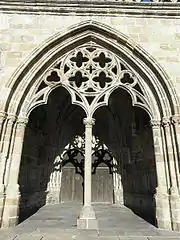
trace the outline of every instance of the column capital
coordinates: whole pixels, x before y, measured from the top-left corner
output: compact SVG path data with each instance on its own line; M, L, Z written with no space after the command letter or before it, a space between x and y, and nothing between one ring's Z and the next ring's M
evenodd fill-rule
M166 186L158 186L157 188L156 186L155 192L154 196L155 194L155 197L164 196L168 196L169 194L168 190Z
M7 116L8 124L13 124L17 118L15 115L9 114Z
M17 120L17 124L24 125L26 125L28 122L28 118L26 117L18 117Z
M163 118L162 121L162 126L165 127L169 127L171 124L171 119L169 118Z
M171 118L171 120L172 124L176 126L179 125L180 125L180 115L173 115Z
M179 196L179 191L177 187L178 186L171 186L169 189L169 194L175 196Z
M150 121L150 126L153 128L159 128L161 125L161 120L153 119Z
M84 125L89 126L91 126L95 124L95 119L94 118L86 117L88 118L84 118L83 121Z
M3 111L0 111L0 118L4 120L7 114Z

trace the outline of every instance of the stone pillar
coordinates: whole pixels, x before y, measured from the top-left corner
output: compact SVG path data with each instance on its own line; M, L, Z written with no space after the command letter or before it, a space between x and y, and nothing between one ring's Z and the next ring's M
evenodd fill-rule
M86 118L84 119L85 129L85 158L84 177L84 205L80 214L80 216L78 220L77 221L77 226L78 228L89 229L97 229L98 227L98 223L95 214L94 210L91 204L91 184L92 164L92 129L95 122L96 121L92 118Z
M156 207L156 216L157 224L159 228L167 229L171 229L171 219L170 215L169 198L166 176L165 165L163 153L162 138L162 134L161 121L156 120L152 120L151 123L153 136L154 146L154 151L156 167L157 177L157 185L155 197Z
M8 116L3 126L3 130L1 125L2 134L1 139L1 145L0 166L0 227L2 223L2 218L4 205L5 197L5 185L4 178L6 170L7 163L9 150L10 146L11 138L13 130L15 118L15 116Z
M0 226L1 228L1 223L3 210L4 200L4 185L0 180ZM0 112L0 143L2 139L2 135L3 123L5 119L5 114L4 112ZM3 166L1 166L1 155L2 155L0 151L0 178L1 180L3 176L3 172L4 168L2 169Z
M18 222L19 199L20 197L19 186L18 181L20 165L22 150L24 139L25 128L27 123L27 119L25 118L19 118L16 123L16 127L15 132L13 145L12 152L10 158L10 167L8 179L8 184L6 188L5 206L4 207L2 223L2 227L7 227L16 225Z
M178 189L180 194L180 173L179 175L180 171L180 116L176 115L171 117L171 123L172 123L171 125L173 141L174 149L174 153L176 161L175 161L177 172Z
M164 134L165 136L166 142L166 146L168 161L170 177L170 187L169 191L170 197L170 209L171 213L172 229L178 231L180 231L180 198L178 186L178 183L179 169L176 168L178 167L177 160L177 156L175 153L176 150L175 147L173 139L174 139L174 133L172 132L171 123L169 119L163 119Z
M3 137L2 134L3 136L2 132L3 128L3 123L5 119L5 113L1 112L0 113L0 147L2 144ZM1 160L2 154L1 147L0 148L0 179L2 178L2 174L1 171L2 173ZM0 193L1 191L1 180L0 182Z
M0 141L1 139L1 133L3 125L3 123L5 119L5 114L6 116L5 112L0 112Z

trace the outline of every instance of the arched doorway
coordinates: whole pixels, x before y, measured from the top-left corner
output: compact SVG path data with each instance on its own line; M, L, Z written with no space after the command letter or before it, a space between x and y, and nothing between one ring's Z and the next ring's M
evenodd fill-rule
M1 213L3 221L3 226L13 225L16 221L18 217L18 204L20 195L18 181L19 169L21 158L21 152L23 144L25 127L28 119L32 111L42 105L47 105L50 93L62 85L71 95L71 101L72 105L77 105L84 110L86 118L84 122L85 128L85 159L87 159L85 166L85 172L88 173L89 180L91 177L90 164L92 156L90 153L92 149L91 141L92 137L92 131L97 127L93 118L101 107L108 106L111 94L119 88L128 93L131 100L131 107L143 109L143 115L145 111L150 121L153 138L154 153L157 177L157 185L154 197L155 201L156 215L156 219L159 227L168 228L179 229L179 224L180 214L175 214L178 212L179 190L178 144L177 139L178 130L176 118L179 113L178 109L179 103L173 89L170 84L167 77L155 61L139 47L131 42L129 38L95 22L86 22L62 36L56 36L47 47L46 43L43 49L40 49L22 68L13 78L8 87L11 89L7 97L7 101L3 109L7 116L3 121L1 139L1 148L2 156L1 160L2 171L0 173L3 193L6 185L5 196L3 195L3 205ZM132 137L125 140L122 146L124 151L118 151L121 160L129 157L132 153ZM128 134L131 128L131 134L133 127L129 128L130 124L139 125L129 121L133 115L131 114L125 123L126 127L122 129ZM91 201L91 195L87 190L89 185L85 187L85 194L88 199L88 205ZM112 153L117 155L117 151L114 152L113 141L107 144L108 149L112 148ZM119 164L118 168L121 172L124 167ZM131 167L127 166L130 175ZM123 176L120 176L121 182L123 182ZM135 170L134 177L138 175ZM85 182L91 184L90 180ZM104 142L107 137L101 140ZM72 36L70 41L68 36ZM126 189L131 189L129 185ZM139 111L138 116L142 115ZM94 213L91 212L94 219ZM136 179L136 182L141 181Z
M47 105L38 106L31 112L28 123L26 127L25 135L23 143L22 156L19 177L19 181L21 197L20 204L20 222L45 204L54 204L60 202L61 169L61 159L60 157L68 143L71 142L76 134L80 134L84 131L82 121L81 119L85 116L83 111L77 106L71 104L69 93L64 88L60 87L54 90L49 96ZM76 155L77 154L71 151L71 155Z
M153 145L153 141L152 130L150 124L150 119L147 113L142 109L137 107L133 107L131 97L127 92L120 88L111 93L108 106L100 108L96 111L94 116L96 120L96 124L94 128L95 132L105 143L108 147L115 161L113 165L114 179L115 179L114 188L114 198L116 203L124 204L133 210L137 214L153 224L156 224L155 215L155 201L154 196L157 186L157 177L155 161L155 153Z

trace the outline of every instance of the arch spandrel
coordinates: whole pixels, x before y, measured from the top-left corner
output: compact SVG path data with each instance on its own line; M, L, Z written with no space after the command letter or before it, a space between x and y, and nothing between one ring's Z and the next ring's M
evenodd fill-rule
M7 86L12 88L5 106L4 107L6 112L17 115L27 115L26 106L28 106L32 100L44 73L49 68L62 57L66 55L74 49L78 48L84 44L89 44L93 43L116 55L134 71L139 76L141 88L145 91L147 97L146 102L150 104L152 114L151 118L162 118L164 115L168 117L172 115L178 114L177 107L179 105L178 98L166 74L156 61L139 46L126 36L115 31L109 27L93 21L87 21L87 22L71 27L62 34L57 34L35 50L25 63L19 67L16 72L10 80Z

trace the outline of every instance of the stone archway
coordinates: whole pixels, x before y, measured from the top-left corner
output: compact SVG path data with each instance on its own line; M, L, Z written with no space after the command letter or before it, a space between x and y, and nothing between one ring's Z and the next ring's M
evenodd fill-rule
M177 140L179 137L179 104L177 96L165 73L155 60L140 47L138 46L127 37L106 26L90 21L69 29L61 35L57 35L48 41L41 47L34 52L27 62L16 71L6 86L8 91L7 99L2 107L1 130L1 171L0 176L2 197L1 206L2 226L7 226L15 224L18 217L19 188L18 181L19 169L25 128L29 115L33 109L40 105L47 104L50 92L62 85L71 95L72 103L80 106L85 112L87 117L84 122L86 129L85 159L89 159L91 149L92 127L94 123L92 118L95 111L102 106L108 105L109 95L118 88L120 88L128 92L132 100L132 105L143 109L148 113L152 127L154 146L157 177L157 185L155 197L156 207L156 216L158 227L179 230L180 215L179 210L179 168L178 164L179 158L179 145Z
M25 130L25 134L23 142L22 155L18 183L20 187L20 192L21 196L20 203L19 216L21 221L36 211L45 204L56 204L60 203L60 199L61 187L68 187L62 184L64 175L63 175L61 170L63 164L66 165L67 161L64 151L67 150L71 159L76 156L78 152L69 145L76 134L80 134L84 131L82 121L85 115L83 111L77 106L71 104L71 99L69 93L64 88L60 87L53 90L49 96L47 104L35 108L30 114L28 123ZM65 159L62 164L63 155ZM74 174L75 176L75 172L71 171Z

